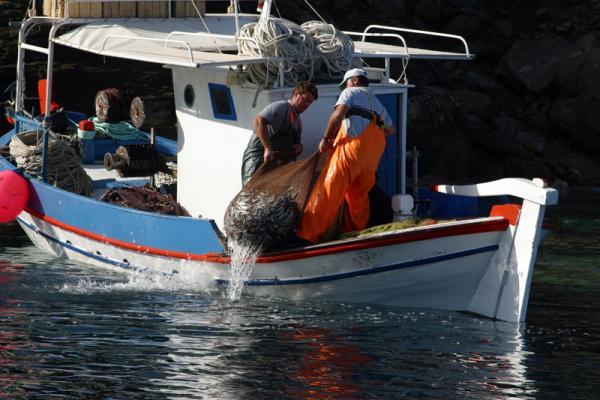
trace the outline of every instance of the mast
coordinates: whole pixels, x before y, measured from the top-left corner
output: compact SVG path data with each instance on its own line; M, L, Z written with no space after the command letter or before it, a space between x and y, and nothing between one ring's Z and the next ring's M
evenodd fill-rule
M271 7L272 3L272 0L264 0L263 7L262 5L262 10L260 20L264 21L268 19L270 16Z

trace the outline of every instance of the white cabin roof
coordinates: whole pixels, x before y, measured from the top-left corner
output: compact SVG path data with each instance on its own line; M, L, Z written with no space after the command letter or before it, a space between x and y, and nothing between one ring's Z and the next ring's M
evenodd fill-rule
M266 62L265 58L223 53L233 51L237 52L237 45L235 35L235 23L231 15L212 15L204 17L204 23L199 19L146 19L72 20L73 24L81 25L53 39L55 43L101 55L171 65L192 67L228 65L247 64ZM244 24L257 21L257 16L245 15L240 17L240 23Z
M237 55L237 48L235 16L230 14L209 14L200 19L196 18L183 19L179 18L133 19L129 18L93 19L68 19L62 23L80 25L53 39L55 43L101 55L171 65L192 67L254 64L268 61L265 57ZM354 57L397 59L425 59L464 60L473 58L463 38L457 36L382 26L372 25L362 32L345 32L354 38ZM464 52L441 51L411 47L400 33L416 33L450 38L464 42ZM257 21L260 16L251 14L240 14L238 27ZM398 40L401 45L394 45L378 42L382 40ZM380 29L384 32L372 32Z

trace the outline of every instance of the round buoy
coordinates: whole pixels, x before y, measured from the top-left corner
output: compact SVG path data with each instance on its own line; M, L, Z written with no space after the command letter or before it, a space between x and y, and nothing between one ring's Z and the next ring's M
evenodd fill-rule
M29 192L27 181L22 176L15 172L10 170L7 170L0 172L0 223L9 222L15 219L24 209L27 203Z

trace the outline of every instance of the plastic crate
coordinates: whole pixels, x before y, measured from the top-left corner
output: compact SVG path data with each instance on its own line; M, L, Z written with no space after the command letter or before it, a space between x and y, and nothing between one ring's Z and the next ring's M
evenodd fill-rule
M119 146L125 145L148 144L149 140L117 140L110 138L96 138L89 140L81 140L80 144L81 150L82 160L84 164L92 164L98 161L103 161L104 155L107 153L114 153Z

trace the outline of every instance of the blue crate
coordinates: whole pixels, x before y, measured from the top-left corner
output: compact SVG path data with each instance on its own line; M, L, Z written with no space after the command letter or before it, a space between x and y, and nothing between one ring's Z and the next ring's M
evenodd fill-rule
M81 140L81 148L82 160L84 164L92 164L98 161L102 161L106 153L114 153L119 146L125 145L148 144L149 140L117 140L110 138L96 138L89 140Z

